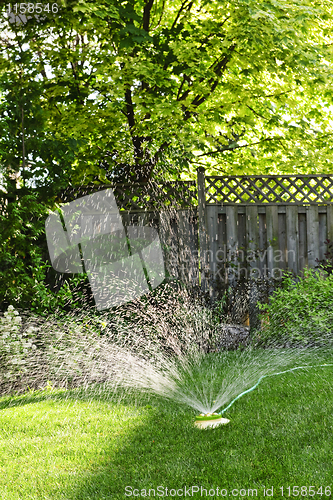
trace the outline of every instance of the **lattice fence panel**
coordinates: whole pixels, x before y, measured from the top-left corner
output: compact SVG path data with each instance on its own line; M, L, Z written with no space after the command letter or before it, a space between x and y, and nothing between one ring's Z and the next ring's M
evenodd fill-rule
M261 203L265 204L270 203L297 204L310 203L314 204L325 203L333 203L333 175L315 175L307 176L303 175L293 176L276 176L248 176L206 177L206 203L211 204L244 204Z

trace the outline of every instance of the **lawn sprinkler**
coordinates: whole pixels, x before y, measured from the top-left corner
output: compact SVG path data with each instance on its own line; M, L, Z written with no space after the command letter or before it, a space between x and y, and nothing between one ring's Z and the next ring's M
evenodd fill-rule
M229 423L229 420L221 417L221 414L214 413L210 413L204 414L203 413L196 417L195 426L201 429L209 428L213 428Z
M226 411L240 398L244 395L254 390L264 378L283 374L295 371L296 370L316 367L333 366L333 364L325 364L319 365L310 365L300 366L289 369L279 372L265 375L261 376L255 385L249 389L243 392L233 399L226 408L224 408L220 414L216 413L208 413L204 414L202 413L196 417L195 426L201 429L218 427L218 426L229 423L230 419L222 418L222 414Z

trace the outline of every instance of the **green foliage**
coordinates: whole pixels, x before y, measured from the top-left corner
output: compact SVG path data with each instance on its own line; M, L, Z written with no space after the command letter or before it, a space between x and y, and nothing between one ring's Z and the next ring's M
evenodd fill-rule
M36 286L40 288L45 275L46 265L42 259L43 250L42 245L44 231L44 222L47 215L47 207L39 202L35 195L27 194L18 199L12 199L5 206L0 218L0 235L1 240L0 251L0 260L2 264L0 270L0 301L9 304L13 303L18 307L29 307L38 293Z
M43 187L44 195L50 197L68 185L71 166L75 159L75 152L77 148L77 141L68 135L63 137L50 127L50 117L43 98L45 90L43 82L40 76L40 70L36 62L36 55L33 51L25 50L22 46L20 37L16 31L16 44L7 46L8 50L6 56L0 59L0 159L1 169L6 181L13 173L19 181L20 187Z
M84 287L87 286L87 277L83 275L68 276L63 285L58 292L53 291L47 283L47 274L51 266L47 261L47 247L45 235L45 221L49 212L48 206L39 200L36 194L28 194L16 199L11 198L0 215L0 259L1 263L0 274L0 303L5 305L14 304L17 308L28 309L36 313L44 315L57 309L66 310L81 308L87 304L87 300Z
M57 15L33 16L12 22L4 15L0 21L0 167L5 183L15 175L19 188L9 190L3 197L0 233L0 300L37 311L76 304L79 290L71 277L55 296L45 284L48 271L43 223L50 209L66 188L89 183L106 183L112 180L144 181L151 177L170 179L193 176L198 164L206 166L210 173L330 172L332 163L331 79L332 59L332 5L324 0L297 0L291 4L285 0L238 0L234 2L197 0L193 1L90 0L64 1ZM33 198L32 191L38 191L38 198Z
M46 317L50 313L56 313L63 314L64 312L75 311L79 312L86 307L90 307L94 304L89 303L89 297L87 297L86 289L89 289L89 285L87 276L83 274L71 276L71 275L66 279L58 291L53 291L48 283L46 283L46 275L43 270L52 267L48 264L42 264L41 266L42 270L39 277L36 272L36 278L34 288L35 294L31 299L29 308L32 312Z
M213 319L214 323L218 325L222 323L222 321L226 321L228 316L229 310L228 304L231 291L232 290L228 289L224 293L221 298L220 298L214 302L212 310L213 314Z
M245 164L247 173L287 172L329 169L333 161L329 143L332 132L330 78L332 64L331 3L323 1L297 0L291 4L285 0L259 2L255 0L181 2L126 0L82 0L78 2L64 2L58 14L40 19L32 16L23 23L10 23L3 18L3 50L0 60L3 123L7 131L3 136L0 148L5 157L14 149L15 162L22 157L22 124L26 137L26 178L34 172L40 184L52 184L62 188L69 183L105 182L110 179L145 180L153 175L173 178L181 173L191 176L198 163L224 173L243 173Z
M305 270L304 277L296 279L290 275L283 280L282 287L274 291L270 299L270 303L259 305L261 311L262 329L257 335L256 341L260 344L305 345L315 343L323 343L332 342L333 338L333 274L328 275L323 271Z
M101 346L97 345L101 330L104 328L103 322L86 314L81 314L79 318L67 315L58 311L54 314L50 314L45 318L30 312L22 312L21 316L11 304L0 319L0 385L3 393L13 391L13 388L20 391L43 386L47 383L47 390L52 388L51 380L57 385L87 381L95 376L100 377L99 368L95 363L96 358L100 353Z
M33 341L33 332L32 328L28 328L24 335L21 328L22 319L17 311L10 305L2 318L0 318L0 357L1 379L7 381L15 380L28 371L27 365L27 361L32 351L37 348Z

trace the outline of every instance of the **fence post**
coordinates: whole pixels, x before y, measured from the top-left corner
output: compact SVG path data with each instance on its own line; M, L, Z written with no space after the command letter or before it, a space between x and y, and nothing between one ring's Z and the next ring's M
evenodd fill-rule
M205 265L207 244L206 243L207 234L206 225L206 203L205 180L205 168L200 166L197 170L197 177L198 199L198 233L199 237L200 259L199 261L200 263L201 289L205 292L206 288Z

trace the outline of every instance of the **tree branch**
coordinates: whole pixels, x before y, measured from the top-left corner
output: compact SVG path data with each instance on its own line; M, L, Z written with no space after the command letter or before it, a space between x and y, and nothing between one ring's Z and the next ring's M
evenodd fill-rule
M240 146L241 145L236 145L236 146L232 148L228 147L222 148L218 150L214 151L212 151L198 155L197 154L198 159L199 157L208 156L221 153L225 151L233 151L236 149L244 148L246 147L250 147L261 143L267 141L277 140L281 140L281 138L277 137L273 137L271 138L267 138L253 143Z
M42 72L40 72L44 79L47 79L46 71L45 70L45 66L42 62L42 57L40 51L37 51L38 57L39 55L40 64L43 65L43 69L40 71Z
M248 105L245 106L247 107L255 114L259 117L263 118L264 120L268 120L271 118L267 118L257 112L251 107Z
M329 133L327 134L326 134L316 138L316 140L320 140L326 137L332 136L333 134L333 133Z
M144 7L143 18L143 28L148 34L149 32L150 16L152 7L154 2L154 0L147 0L147 1Z
M177 93L176 101L181 101L187 98L190 92L190 89L188 89L180 96L181 91L185 81L190 84L192 84L192 81L191 81L189 76L184 74L182 82Z
M171 31L174 29L183 10L185 10L185 8L186 4L188 0L184 0L184 1L181 6L173 23L171 27ZM187 5L187 9L186 10L190 10L193 4L193 1L189 1L191 2Z
M232 45L229 49L229 54L222 57L219 62L215 63L216 67L214 71L216 75L216 78L211 78L208 83L211 85L209 92L204 96L196 96L190 105L197 107L207 100L209 96L213 93L219 82L220 77L225 70L227 65L236 46L237 45ZM185 114L185 119L189 119L192 113L187 110Z
M133 129L135 126L135 118L133 104L132 99L132 95L131 90L129 86L128 85L125 91L125 92L126 114L131 133L132 136Z
M163 0L161 13L160 16L160 17L156 25L157 26L154 26L153 30L157 28L160 24L164 13L165 1L166 0Z

